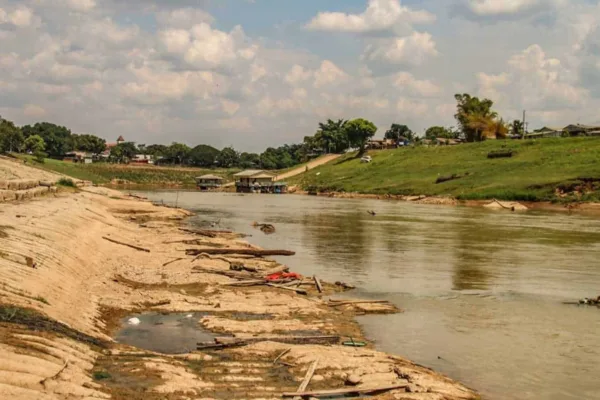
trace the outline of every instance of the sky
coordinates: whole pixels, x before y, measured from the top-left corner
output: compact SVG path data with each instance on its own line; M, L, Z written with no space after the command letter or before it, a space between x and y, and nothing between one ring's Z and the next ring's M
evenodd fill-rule
M304 136L314 134L320 120L364 118L374 121L380 137L392 123L406 124L419 134L432 125L454 126L455 93L468 93L493 100L495 109L505 120L520 119L525 108L530 128L600 123L600 4L591 0L109 0L0 0L0 115L21 125L45 121L67 126L75 133L92 133L113 142L121 134L126 140L144 144L180 142L193 146L204 142L219 148L231 145L241 151L260 151L269 146L301 142Z

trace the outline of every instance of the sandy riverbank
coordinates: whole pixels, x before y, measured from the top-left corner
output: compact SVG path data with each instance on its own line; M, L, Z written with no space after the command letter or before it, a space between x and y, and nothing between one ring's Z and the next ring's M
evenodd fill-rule
M142 311L175 312L207 312L201 323L206 329L238 337L284 334L294 331L316 331L364 340L354 315L372 312L394 312L389 307L358 305L332 308L327 305L328 297L337 292L333 285L326 285L322 296L311 286L307 296L265 286L245 288L222 286L235 279L197 269L229 270L229 261L236 261L263 271L278 265L267 259L239 259L227 256L227 260L195 259L185 255L185 249L203 247L253 247L233 235L219 235L213 238L196 236L178 229L189 215L187 211L157 206L107 188L85 187L79 190L47 195L26 201L0 204L0 398L21 399L212 399L281 398L281 393L295 391L310 365L317 357L320 361L308 389L336 389L344 387L347 375L358 375L364 388L403 383L409 388L386 392L373 397L383 399L477 399L476 393L455 382L407 360L367 348L336 346L298 345L264 342L238 348L201 352L180 356L162 355L114 343L112 337L123 316ZM145 252L108 241L104 237L150 250ZM289 348L282 365L273 363L276 355ZM251 319L248 315L272 315L271 319ZM193 244L183 244L181 240L197 241Z

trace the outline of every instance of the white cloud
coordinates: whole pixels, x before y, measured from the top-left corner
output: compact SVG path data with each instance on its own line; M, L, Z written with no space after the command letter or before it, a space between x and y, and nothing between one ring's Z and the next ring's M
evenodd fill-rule
M436 56L439 54L431 34L425 33L413 32L410 36L398 38L380 40L376 44L372 44L367 47L363 55L363 59L371 61L385 61L392 64L398 64L418 66L423 64L428 58Z
M212 24L214 21L214 17L202 9L194 8L181 8L173 10L167 10L158 12L156 16L157 22L161 25L173 28L186 29L190 29L195 25L202 23Z
M394 78L394 84L397 88L406 89L413 95L427 97L431 97L439 95L442 91L440 87L429 80L420 80L416 79L413 75L407 72L399 72Z
M28 117L39 118L43 117L47 115L47 111L42 107L38 105L34 104L26 104L23 110L23 114Z
M361 33L391 30L402 24L411 24L430 23L436 20L435 15L423 10L419 10L415 11L401 5L399 0L369 0L367 8L362 14L347 14L339 12L321 12L307 24L307 28L314 30L328 31L351 32Z
M519 53L512 56L507 63L509 71L499 74L478 73L479 94L494 100L498 107L510 113L517 113L520 109L525 109L535 112L542 112L583 106L589 99L589 94L587 90L578 86L578 76L558 59L548 57L540 45L534 44Z
M96 4L95 0L67 0L67 5L71 8L78 11L86 12L91 10L95 8Z
M421 116L428 112L429 108L427 104L423 102L419 101L415 101L408 98L402 98L397 101L396 108L399 112L408 114L414 116Z
M285 81L291 85L296 85L310 79L313 74L312 71L308 71L302 65L295 64L285 76Z
M4 23L14 25L15 27L22 28L27 27L33 24L35 20L33 11L29 7L21 6L11 11L7 11L4 9L0 8L0 24Z
M315 79L314 82L314 86L318 88L326 85L338 83L344 81L348 78L348 74L329 60L324 60L321 64L320 68L315 71L314 74Z
M536 5L541 1L539 0L468 0L468 6L471 11L477 15L486 16L508 14L514 14L520 12Z

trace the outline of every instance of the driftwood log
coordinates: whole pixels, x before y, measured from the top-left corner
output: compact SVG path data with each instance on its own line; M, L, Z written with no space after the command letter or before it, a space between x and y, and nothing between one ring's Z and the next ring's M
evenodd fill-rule
M317 275L313 276L314 281L317 289L319 293L322 293L323 291L323 289L320 281L318 277L316 276Z
M386 300L345 300L347 301L341 300L329 300L328 306L335 307L345 305L366 304L390 304L390 302Z
M128 247L132 248L139 251L150 253L150 251L151 250L140 247L122 242L106 237L103 236L102 238L110 242Z
M318 364L319 359L317 358L311 365L308 370L304 378L297 391L299 393L305 392L313 376L315 371ZM303 399L299 396L296 396L295 395L294 400L300 400Z
M293 291L299 294L303 295L307 295L308 293L307 291L302 289L290 287L272 283L268 283L265 285L272 287L278 288L286 290Z
M297 397L295 396L306 397L310 396L317 397L328 397L341 396L353 394L366 394L382 392L400 389L405 389L408 387L408 383L402 383L400 384L368 388L349 388L330 390L307 391L303 392L285 392L281 395L284 397Z
M340 336L273 336L271 337L245 338L217 337L214 342L201 342L197 344L197 350L212 349L219 349L231 347L238 347L245 346L250 344L268 341L290 344L309 344L330 345L339 344Z
M214 238L220 235L227 234L234 234L234 232L230 231L209 230L191 229L184 228L180 228L178 229L184 232L194 234L199 236L203 236L207 237Z
M262 274L265 276L274 275L272 274L287 272L289 271L289 267L288 267L284 265L281 265L274 268L264 271Z
M186 252L187 255L196 256L202 254L202 253L210 255L229 254L252 255L256 257L271 256L291 256L295 255L295 252L287 250L265 250L242 248L235 249L235 248L218 249L212 248L205 248L201 249L187 249Z

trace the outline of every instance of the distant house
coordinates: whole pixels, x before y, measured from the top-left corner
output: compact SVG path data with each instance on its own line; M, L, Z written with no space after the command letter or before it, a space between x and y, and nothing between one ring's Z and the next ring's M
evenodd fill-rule
M234 175L236 182L236 191L242 193L285 193L287 190L287 184L282 182L276 182L276 175L270 172L263 170L246 170Z
M217 189L221 187L223 183L224 179L221 177L216 175L212 175L208 174L195 178L198 189L205 191L210 190Z
M371 150L376 150L393 149L398 147L398 144L396 140L392 139L373 139L368 141L366 147Z
M140 154L136 154L131 161L131 163L138 164L154 164L154 162L151 155Z
M122 135L118 137L116 142L107 142L106 144L105 151L99 155L103 158L108 158L110 155L112 148L113 148L120 144L125 143L125 140Z
M565 132L570 136L600 136L600 126L596 126L577 124L571 124L562 129Z
M67 153L63 159L64 162L82 163L89 164L93 162L93 155L90 153L83 152L79 151L73 151L68 153Z

